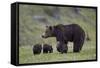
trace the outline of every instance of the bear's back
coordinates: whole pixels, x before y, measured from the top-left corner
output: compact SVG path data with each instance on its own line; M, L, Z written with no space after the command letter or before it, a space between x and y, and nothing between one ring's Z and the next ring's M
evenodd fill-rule
M84 30L79 26L81 25L75 24L71 24L69 25L65 25L65 29L69 31L75 32L79 32L83 31L84 33Z

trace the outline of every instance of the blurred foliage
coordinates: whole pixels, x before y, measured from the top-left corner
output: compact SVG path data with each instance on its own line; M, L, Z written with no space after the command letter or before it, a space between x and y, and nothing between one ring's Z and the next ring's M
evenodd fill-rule
M43 39L41 37L42 34L45 30L45 25L49 25L64 24L69 24L74 23L78 24L83 27L85 31L86 31L90 34L92 33L89 33L93 31L90 31L91 27L94 31L95 30L96 18L96 10L92 8L86 8L70 7L61 7L47 6L31 5L20 5L19 10L19 23L20 21L19 26L20 24L19 29L19 37L20 35L19 39L20 37L19 42L20 46L23 45L33 45L37 43L43 43ZM88 29L87 27L88 25Z

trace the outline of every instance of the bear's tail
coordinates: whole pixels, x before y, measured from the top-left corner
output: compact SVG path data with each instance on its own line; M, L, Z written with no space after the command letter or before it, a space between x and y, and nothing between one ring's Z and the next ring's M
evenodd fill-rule
M89 36L88 32L86 32L86 39L87 41L91 41L90 37Z

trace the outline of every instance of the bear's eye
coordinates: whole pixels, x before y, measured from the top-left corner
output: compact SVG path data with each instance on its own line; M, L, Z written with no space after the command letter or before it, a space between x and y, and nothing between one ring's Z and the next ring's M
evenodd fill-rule
M51 30L47 30L46 33L46 34L50 34L51 32Z

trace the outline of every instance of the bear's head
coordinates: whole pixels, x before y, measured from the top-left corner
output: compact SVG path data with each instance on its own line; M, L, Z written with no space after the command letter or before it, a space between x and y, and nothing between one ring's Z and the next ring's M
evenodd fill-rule
M53 32L54 28L53 26L46 26L46 28L45 32L42 36L42 38L54 37L54 30Z
M42 38L55 37L56 37L57 41L64 41L65 40L64 37L64 26L61 24L59 24L55 26L46 26L46 28L45 32L42 36Z

